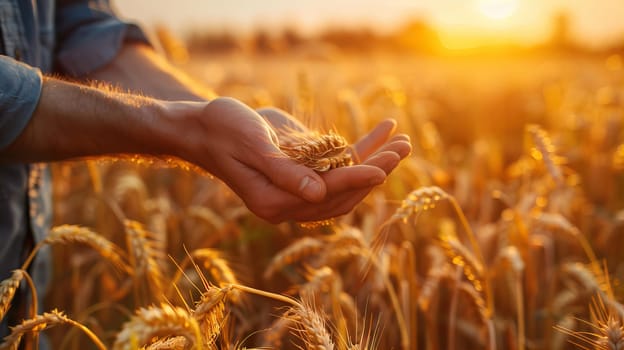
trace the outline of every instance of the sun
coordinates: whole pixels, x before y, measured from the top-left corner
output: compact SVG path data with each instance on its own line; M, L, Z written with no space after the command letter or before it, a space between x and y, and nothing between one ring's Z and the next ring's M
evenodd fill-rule
M478 5L479 11L485 16L491 19L500 20L508 18L513 15L516 10L518 6L518 0L479 0Z

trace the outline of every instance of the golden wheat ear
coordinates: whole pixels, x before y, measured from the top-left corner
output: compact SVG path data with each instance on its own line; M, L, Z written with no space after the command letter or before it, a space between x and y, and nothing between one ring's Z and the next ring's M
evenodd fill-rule
M349 166L353 164L351 152L349 152L349 144L345 138L333 132L326 134L320 134L316 132L310 132L308 133L294 133L286 136L280 148L286 155L297 162L317 171L322 172L341 167Z
M82 331L92 340L99 350L105 350L107 349L97 336L85 326L67 317L64 313L57 310L52 310L51 312L47 312L42 315L38 315L33 318L25 320L20 324L11 328L11 334L4 338L4 342L0 344L0 349L4 349L17 350L24 335L29 333L36 334L46 329L59 325L70 325L79 329Z
M74 225L62 225L53 227L45 239L37 244L22 266L22 269L26 269L30 264L40 248L47 244L64 244L77 243L89 246L99 253L103 257L114 265L118 269L132 275L132 269L128 266L127 259L122 249L97 233L85 227Z
M123 326L121 330L118 334L112 348L114 350L136 349L140 346L147 345L161 338L168 338L176 336L183 336L191 344L191 348L198 349L202 349L204 343L198 322L194 319L188 311L182 308L172 306L168 304L162 304L159 306L153 306L146 308L141 308L137 310L135 315L130 318Z
M10 307L12 301L19 286L21 282L24 278L24 270L14 270L11 276L0 283L0 320L2 320Z
M308 349L329 350L334 349L334 344L332 340L331 335L327 329L325 318L317 311L313 307L311 302L304 302L297 306L292 307L285 316L285 317L293 322L293 326L296 333L303 341Z

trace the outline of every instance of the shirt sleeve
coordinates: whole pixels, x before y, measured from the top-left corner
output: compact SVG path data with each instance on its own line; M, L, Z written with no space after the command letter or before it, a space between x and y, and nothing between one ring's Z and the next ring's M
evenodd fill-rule
M37 105L41 94L42 84L42 76L41 71L6 56L0 55L0 101L0 150L11 144L21 133L29 121Z
M149 41L141 29L136 25L122 21L115 14L108 1L100 0L59 0L55 18L57 44L56 61L57 69L64 74L75 77L79 77L89 73L105 65L115 57L125 41L141 42L150 45Z

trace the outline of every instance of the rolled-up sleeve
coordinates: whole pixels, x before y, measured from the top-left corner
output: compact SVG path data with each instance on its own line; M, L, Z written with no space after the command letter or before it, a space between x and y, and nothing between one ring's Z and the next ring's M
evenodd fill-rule
M59 5L55 17L57 36L56 67L60 72L73 77L79 77L89 73L109 63L116 55L125 41L142 42L149 45L147 37L139 27L133 24L125 22L119 19L112 10L108 1L96 0L81 1L73 0L57 1Z
M41 94L42 84L42 75L40 70L26 65L6 56L0 55L0 150L11 144L21 133L29 121L37 105Z

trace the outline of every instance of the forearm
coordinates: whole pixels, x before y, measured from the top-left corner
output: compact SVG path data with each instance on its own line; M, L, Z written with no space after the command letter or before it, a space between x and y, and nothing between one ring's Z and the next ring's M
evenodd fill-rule
M147 46L142 44L134 44L126 43L112 62L91 74L86 78L107 82L124 89L160 99L167 100L207 101L217 97L212 91L195 82L186 74L179 69L173 66L163 57Z
M26 127L14 142L0 152L0 159L7 161L29 162L38 161L52 161L78 157L125 153L136 153L156 155L168 154L175 146L174 123L171 111L172 104L149 98L119 93L104 89L99 89L66 82L51 78L45 78L41 95L35 111Z

